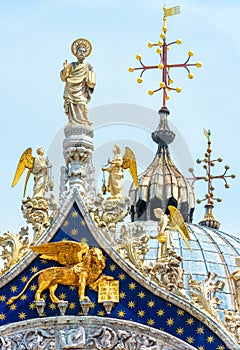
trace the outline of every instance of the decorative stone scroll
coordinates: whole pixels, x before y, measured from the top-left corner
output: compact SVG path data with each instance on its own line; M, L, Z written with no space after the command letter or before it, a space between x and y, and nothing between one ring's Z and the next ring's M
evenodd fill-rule
M10 269L28 252L29 246L29 237L28 227L22 227L19 233L15 235L13 233L9 232L4 233L0 238L0 248L2 248L2 250L0 254L0 258L1 258L3 262L3 266L1 270L0 271L0 275L4 274L5 273Z

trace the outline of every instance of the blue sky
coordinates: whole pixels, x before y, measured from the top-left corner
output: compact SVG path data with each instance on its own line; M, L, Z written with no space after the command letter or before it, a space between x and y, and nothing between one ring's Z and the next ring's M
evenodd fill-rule
M161 79L160 74L150 72L142 84L136 84L137 74L128 72L128 67L136 65L135 54L141 53L146 64L155 64L158 56L146 46L149 41L158 41L162 25L162 10L163 2L159 0L141 0L123 1L107 0L99 1L63 0L21 1L13 0L8 2L1 2L0 8L1 68L0 94L1 98L1 115L0 144L1 160L0 233L7 231L17 232L25 224L20 211L24 179L21 179L17 187L12 189L11 184L20 155L28 147L32 147L34 152L41 144L46 151L67 121L62 106L63 85L59 77L59 72L65 59L74 60L70 50L71 43L77 38L84 37L92 41L93 51L88 61L94 65L97 75L97 85L89 108L93 108L93 121L97 127L95 134L96 151L104 150L103 159L111 158L111 150L108 146L116 138L118 143L131 144L134 149L134 142L141 156L141 147L150 148L155 152L155 147L148 135L157 126L158 120L157 112L161 105L161 95L148 96L147 91L155 87ZM217 204L214 212L217 219L222 223L221 228L235 235L239 235L238 222L238 198L240 194L240 165L238 153L239 125L239 76L240 48L239 42L240 24L239 18L240 10L239 1L229 0L229 2L184 0L180 2L167 0L167 7L181 5L181 14L168 19L168 41L182 38L183 44L172 48L169 54L170 61L184 61L189 49L194 51L193 62L201 61L204 66L200 69L192 69L195 78L190 81L183 70L172 73L175 83L183 89L181 94L172 93L168 106L170 110L170 120L180 133L179 138L185 140L183 150L180 154L180 163L185 157L185 143L194 160L204 155L206 143L201 129L206 128L212 130L213 153L224 158L222 165L227 164L231 165L230 173L236 173L238 177L231 182L231 189L225 190L221 182L216 183L216 195L223 198L223 203ZM148 116L144 113L128 128L126 124L131 124L131 117L127 123L124 116L117 125L117 106L113 105L112 113L113 126L104 125L105 115L100 106L120 103L142 106L152 111ZM204 216L204 206L198 206L195 216L196 222ZM205 189L202 185L196 188L197 198L204 195ZM55 149L56 155L62 154L61 144ZM201 172L200 166L196 166L196 172ZM139 164L144 165L144 161L138 158ZM28 190L31 195L31 183ZM99 175L99 169L95 171Z

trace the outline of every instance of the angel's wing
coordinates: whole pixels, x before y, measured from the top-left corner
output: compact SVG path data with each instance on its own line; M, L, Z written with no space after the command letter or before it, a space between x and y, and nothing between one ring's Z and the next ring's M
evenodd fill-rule
M31 173L32 171L32 170L34 162L34 158L32 155L32 148L29 148L25 150L25 151L21 156L16 170L14 179L12 185L13 188L18 182L22 174L27 167ZM28 176L29 178L29 175Z
M130 172L134 182L136 189L138 189L138 183L137 168L135 156L132 150L128 147L125 148L125 153L123 157L123 161L122 168L125 169L129 169Z
M192 251L191 247L188 241L191 240L190 233L189 229L188 228L184 222L184 220L180 212L176 207L172 206L168 206L168 208L170 212L169 219L170 217L170 225L172 229L177 229L179 233L189 249Z
M163 218L164 214L163 210L160 208L156 208L153 210L154 212L155 217L161 220Z
M54 242L38 245L40 246L31 246L30 248L34 251L38 253L42 259L58 261L61 265L73 265L78 263L82 261L82 255L87 253L89 251L89 247L87 244L70 241L62 241L58 242Z

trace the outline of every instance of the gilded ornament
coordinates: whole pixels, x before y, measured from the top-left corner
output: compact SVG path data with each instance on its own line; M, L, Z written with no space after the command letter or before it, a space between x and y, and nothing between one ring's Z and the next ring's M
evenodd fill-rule
M188 62L193 55L193 51L189 50L188 53L188 58L182 63L168 63L168 52L172 44L178 44L178 45L182 43L181 39L178 39L173 42L167 43L166 34L168 29L166 24L167 20L166 16L171 16L180 13L180 6L167 9L164 8L163 24L162 31L160 35L161 40L155 43L149 42L148 45L149 48L156 47L156 52L160 57L160 64L147 65L142 62L142 56L138 54L136 58L140 63L140 67L132 67L131 72L136 70L140 71L140 78L141 80L143 75L147 70L158 69L162 69L161 66L163 66L163 81L160 85L160 87L154 90L149 90L153 92L147 94L152 95L156 92L161 91L163 92L163 107L166 107L166 101L170 98L167 94L167 91L171 90L175 90L176 92L180 92L179 88L170 87L169 78L170 80L170 71L173 68L184 68L190 75L190 67L192 66L201 67L201 63L197 62L194 64ZM136 80L139 82L139 79Z
M101 197L101 202L97 200L94 202L97 203L93 206L89 206L89 212L95 223L98 227L107 228L110 232L115 231L117 223L122 221L129 214L130 206L130 201L129 197L113 198L110 197L105 200ZM102 189L105 191L105 184ZM107 238L111 239L112 235ZM106 230L105 231L106 234Z
M46 191L48 191L51 180L49 170L52 166L49 164L48 160L44 158L44 152L42 147L37 148L37 156L33 158L32 152L32 148L27 148L21 156L17 167L12 185L13 188L18 182L25 169L28 169L28 171L25 182L24 188L24 192L23 197L25 197L27 185L31 172L34 176L33 197L44 197Z
M111 161L109 161L108 166L102 167L102 171L106 171L109 173L108 180L107 190L112 195L107 199L118 199L122 198L122 184L124 176L124 170L129 169L130 173L132 177L136 188L138 188L138 183L137 168L135 156L132 150L128 147L125 148L125 153L123 157L121 155L121 151L119 145L114 145L113 150L114 156Z
M189 239L191 241L190 232L188 228L184 222L184 220L180 212L175 206L168 205L169 215L167 215L163 212L161 208L154 209L154 214L160 221L158 225L159 229L158 234L156 238L162 243L161 258L164 258L168 256L169 252L174 251L174 247L172 238L170 230L177 230L187 246L191 252L191 247L189 243ZM164 240L163 237L167 237Z
M28 236L29 234L27 226L26 228L22 228L20 232L16 235L12 234L11 232L7 232L3 234L4 235L0 237L0 246L2 249L0 256L3 262L3 266L1 270L0 271L0 275L4 274L5 273L9 270L27 254L29 247L29 240Z
M126 225L122 225L120 236L117 240L117 250L124 260L127 260L143 273L146 272L146 268L144 265L145 257L149 249L148 244L149 236L145 230L143 230L142 226L136 223L132 223L127 226Z
M88 118L88 110L87 105L90 100L96 84L96 75L93 66L89 63L84 62L85 58L89 56L92 50L92 45L87 39L81 38L74 41L71 48L73 54L77 57L78 61L76 62L68 63L66 59L63 65L63 69L60 73L61 80L65 83L64 96L63 94L64 102L64 106L65 112L68 117L69 124L83 124L92 125Z
M99 283L98 292L98 303L102 303L106 301L111 301L115 303L118 303L119 301L119 281L112 280L114 281L103 281Z
M25 286L21 293L16 296L10 298L6 304L10 305L23 294L34 278L38 276L38 288L35 295L35 301L43 300L41 296L44 290L49 289L50 294L50 298L53 303L58 303L62 300L56 297L55 292L59 284L78 287L79 302L88 301L90 300L85 294L85 289L87 285L97 292L99 283L105 281L110 281L114 279L114 277L102 275L102 272L106 266L106 260L101 249L93 247L91 249L87 244L68 241L64 241L60 242L53 242L36 246L31 246L31 249L39 254L42 259L52 260L56 261L65 266L63 267L50 267L37 272L33 275Z

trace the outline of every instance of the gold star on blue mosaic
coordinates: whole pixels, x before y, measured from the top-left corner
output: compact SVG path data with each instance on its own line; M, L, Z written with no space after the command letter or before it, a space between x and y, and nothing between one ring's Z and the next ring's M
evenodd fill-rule
M75 210L73 210L71 214L72 218L77 218L78 216L78 212Z
M34 283L30 288L31 291L33 291L37 290L37 287Z
M204 328L202 327L198 327L196 331L198 335L199 334L203 334L204 332Z
M36 273L38 271L38 267L37 266L33 266L31 269L32 274L33 273Z
M188 325L193 325L194 323L194 319L192 318L188 318L186 322L187 322Z
M17 308L16 304L11 304L9 308L10 308L11 311L15 311Z
M169 318L169 320L168 318L166 322L168 326L172 326L174 323L174 319L173 318Z
M27 299L27 295L25 294L24 294L19 298L22 300L26 300Z
M112 271L112 272L116 270L116 265L115 264L111 264L109 267L110 271Z
M0 320L5 320L6 316L6 314L4 313L0 313Z
M99 311L98 311L97 315L100 316L104 316L105 312L101 310Z
M194 338L192 336L188 336L190 337L186 337L188 338L186 339L189 344L195 343L194 342Z
M0 295L0 301L3 302L6 300L6 296L4 295Z
M208 336L207 339L208 344L209 343L213 343L215 339L214 338L213 336Z
M49 307L51 310L55 310L56 308L56 304L54 303L50 303Z
M83 218L80 223L82 226L86 226L86 224Z
M176 331L176 333L180 335L184 333L184 328L182 327L178 327Z
M119 318L123 318L125 315L125 311L121 310L118 311L118 316Z
M159 309L157 312L157 315L161 317L162 316L166 313L165 312L163 309Z
M200 346L199 345L198 350L205 350L204 346Z
M129 309L130 308L134 308L135 306L135 302L133 301L129 301L128 304Z
M126 297L126 293L124 292L120 292L119 295L120 299L124 299Z
M76 236L78 234L78 230L75 228L74 227L71 231L71 235Z
M153 326L155 323L154 319L151 318L147 320L147 324L150 326Z
M219 345L216 349L217 350L225 350L225 347L223 345Z
M184 315L184 311L180 309L178 310L177 311L177 315L179 316L183 316Z
M134 290L136 288L136 284L133 282L132 281L129 285L129 289L132 290Z
M69 224L68 220L66 220L63 225L65 227L67 227Z
M24 312L19 313L19 317L18 315L19 319L24 320L26 317L26 313Z
M138 297L142 299L145 297L145 293L141 291L141 292L138 293Z
M75 308L76 306L77 305L73 302L71 302L70 304L69 302L69 307L71 310Z
M155 303L153 300L149 300L151 301L148 301L147 306L150 308L154 307Z
M139 310L137 313L138 316L141 317L145 316L145 311L143 310Z
M27 276L23 275L21 278L22 283L23 282L27 282L28 279Z
M122 273L118 275L118 279L121 281L122 281L126 278L125 274Z
M30 303L29 306L30 310L36 309L35 308L36 306L34 302Z
M13 292L17 292L18 288L16 285L12 285L10 289L12 293Z

